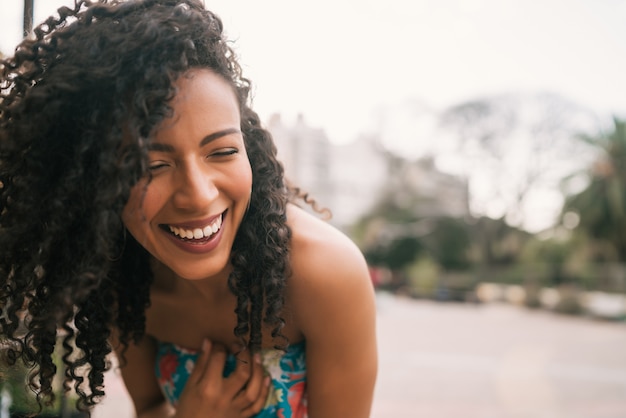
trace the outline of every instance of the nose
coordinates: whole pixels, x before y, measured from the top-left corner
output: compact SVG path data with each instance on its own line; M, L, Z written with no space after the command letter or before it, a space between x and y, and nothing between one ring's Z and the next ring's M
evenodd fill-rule
M207 167L202 167L201 164L190 163L178 170L176 181L175 192L173 196L174 205L179 209L192 210L204 210L218 197L219 193L215 183L215 178Z

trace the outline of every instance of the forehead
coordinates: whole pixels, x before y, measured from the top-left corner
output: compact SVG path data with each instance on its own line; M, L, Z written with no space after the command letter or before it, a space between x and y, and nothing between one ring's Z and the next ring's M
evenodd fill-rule
M229 81L222 76L209 69L202 68L200 69L192 69L182 74L174 83L176 94L171 103L172 106L179 106L183 105L188 101L196 101L194 104L210 102L211 100L222 99L226 101L231 101L238 107L237 99L234 88Z
M218 130L240 126L240 109L235 90L231 83L219 75L208 69L194 69L185 73L175 81L174 86L176 90L176 94L169 104L172 110L172 116L164 120L154 133L158 136L171 130L185 129L194 131L212 129ZM211 132L200 132L206 135Z

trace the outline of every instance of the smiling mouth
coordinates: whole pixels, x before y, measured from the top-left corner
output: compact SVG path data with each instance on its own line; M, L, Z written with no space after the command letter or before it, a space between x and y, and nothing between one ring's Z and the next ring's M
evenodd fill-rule
M163 229L176 237L187 242L203 242L208 240L221 229L224 214L223 213L211 223L201 228L196 228L190 229L168 225L161 225L162 229Z

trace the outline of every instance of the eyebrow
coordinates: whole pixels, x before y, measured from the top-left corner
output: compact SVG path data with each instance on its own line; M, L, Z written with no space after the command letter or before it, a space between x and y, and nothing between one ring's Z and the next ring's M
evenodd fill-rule
M199 146L202 147L211 142L217 139L228 135L240 133L240 130L236 128L228 128L210 134L206 136L200 141ZM174 147L168 144L164 144L156 142L148 145L148 151L170 152L170 153L175 151Z

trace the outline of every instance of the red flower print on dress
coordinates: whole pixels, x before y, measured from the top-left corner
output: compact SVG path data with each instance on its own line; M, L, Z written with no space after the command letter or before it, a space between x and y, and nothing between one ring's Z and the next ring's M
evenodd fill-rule
M178 357L173 353L169 353L161 357L159 364L159 368L161 373L161 378L165 381L171 381L172 376L176 370L178 366Z
M307 412L307 408L302 406L302 399L305 393L306 383L304 380L299 382L295 383L290 387L288 397L288 404L290 405L292 413L292 418L300 418L305 417Z

